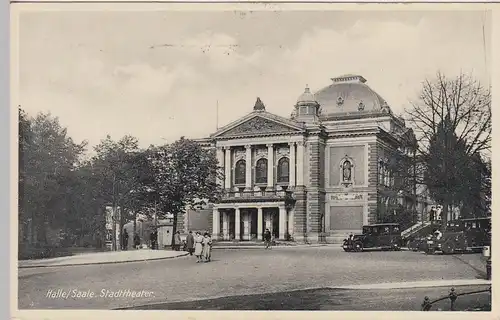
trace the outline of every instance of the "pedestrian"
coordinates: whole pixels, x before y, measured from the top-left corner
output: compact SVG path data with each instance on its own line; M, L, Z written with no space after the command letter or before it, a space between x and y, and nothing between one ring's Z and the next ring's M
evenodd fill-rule
M180 250L181 242L180 233L178 230L175 234L174 239L174 249L175 251L179 251Z
M199 232L196 232L196 234L194 238L195 245L194 249L195 247L194 255L195 255L197 259L197 263L201 262L203 250L203 238Z
M265 250L266 249L270 248L271 244L271 237L272 237L271 233L269 229L265 229L267 230L264 232Z
M156 227L151 233L150 237L151 243L151 247L153 250L157 250L158 249L157 244L157 239L158 233Z
M138 233L135 233L134 238L134 245L136 249L139 249L140 245L140 238Z
M211 251L212 241L209 233L207 231L204 235L203 242L203 257L205 262L209 262L211 257Z
M439 229L436 229L434 233L434 234L436 238L436 240L440 240L442 238L442 234Z
M123 237L122 241L124 242L122 243L123 247L122 250L127 250L128 248L128 233L126 229L124 229Z
M186 238L186 243L187 249L190 255L192 256L194 252L194 246L195 242L194 237L191 230L189 232Z

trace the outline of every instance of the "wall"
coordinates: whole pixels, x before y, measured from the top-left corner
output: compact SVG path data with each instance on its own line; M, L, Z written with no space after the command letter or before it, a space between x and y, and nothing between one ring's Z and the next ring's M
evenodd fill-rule
M335 187L339 186L340 182L341 172L340 164L346 155L354 160L354 181L355 185L365 185L365 145L360 145L358 146L333 146L329 147L329 187Z
M361 229L363 222L363 213L364 209L363 206L331 206L330 209L329 217L327 217L329 220L329 231L357 230Z
M212 221L212 208L207 208L205 209L191 210L187 210L186 214L187 218L186 231L211 231L212 229L211 221Z

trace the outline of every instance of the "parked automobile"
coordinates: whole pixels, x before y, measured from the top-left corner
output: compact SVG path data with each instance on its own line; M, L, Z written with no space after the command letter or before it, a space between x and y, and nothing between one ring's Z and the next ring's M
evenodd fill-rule
M491 245L491 220L490 216L485 218L477 218L461 219L448 222L440 238L435 235L430 236L427 241L427 253L432 254L437 251L440 251L445 254L452 254L458 252L468 252L466 251L478 252L482 251L483 247Z
M407 245L408 249L415 252L422 251L426 251L427 249L427 237L417 237L417 238L410 240Z
M398 223L383 223L381 224L365 225L362 230L362 234L354 235L344 240L342 247L347 252L360 252L368 249L371 250L400 250L402 243L401 231Z

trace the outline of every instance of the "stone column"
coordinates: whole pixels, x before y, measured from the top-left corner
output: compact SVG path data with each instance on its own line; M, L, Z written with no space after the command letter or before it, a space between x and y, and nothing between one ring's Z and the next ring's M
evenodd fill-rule
M279 239L285 239L286 227L286 211L284 206L280 206L279 209Z
M228 212L224 210L223 213L223 239L225 240L229 240L229 229Z
M246 161L245 159L246 166L246 170L245 187L245 191L251 191L252 189L252 150L251 145L247 145L245 146L246 152Z
M267 144L268 152L268 165L267 170L268 168L267 175L267 189L269 190L273 190L274 188L274 151L273 144Z
M223 149L225 149L225 161L224 165L225 171L225 186L224 184L225 189L231 189L231 150L229 146L227 146Z
M257 225L258 223L257 230L257 238L258 240L262 240L263 228L263 211L261 207L258 207L257 210Z
M240 210L239 208L235 208L235 238L236 240L240 240L241 239L240 234Z
M217 147L217 152L216 150L217 155L218 167L219 167L217 179L217 184L221 186L221 187L225 187L224 186L225 181L224 181L222 176L218 176L220 175L222 169L222 172L225 176L224 157L224 151L221 147Z
M246 240L250 240L250 224L249 217L250 219L249 212L247 211L245 211L243 217L243 239Z
M297 173L296 182L297 186L303 186L304 184L304 143L303 141L299 141L298 143L297 141Z
M213 220L212 218L213 228L212 237L214 240L218 240L220 231L219 229L220 227L220 213L218 209L214 207L213 212Z
M294 209L290 210L288 214L289 214L288 221L288 233L293 236L294 230L294 219L293 221L294 215Z
M289 185L291 188L295 187L296 179L296 159L295 144L296 143L293 142L289 143L290 153L290 160L289 171L290 169L289 178Z

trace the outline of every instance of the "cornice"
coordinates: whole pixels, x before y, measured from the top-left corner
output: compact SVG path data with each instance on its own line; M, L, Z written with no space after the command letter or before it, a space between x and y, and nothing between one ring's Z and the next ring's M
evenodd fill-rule
M268 137L272 137L293 136L304 136L305 132L306 131L301 131L303 132L291 132L271 133L267 133L245 134L228 136L214 137L213 140L216 141L226 141L240 139L257 138Z

